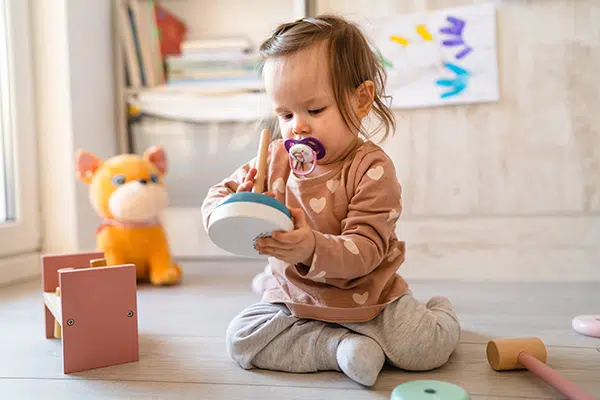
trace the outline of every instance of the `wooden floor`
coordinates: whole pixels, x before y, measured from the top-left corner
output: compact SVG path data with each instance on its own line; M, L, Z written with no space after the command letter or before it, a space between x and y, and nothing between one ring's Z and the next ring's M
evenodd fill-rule
M0 289L0 397L7 399L78 399L82 398L121 399L147 398L168 399L311 399L388 399L395 386L408 380L435 379L453 382L463 387L476 399L557 399L563 397L530 373L524 371L499 373L490 370L485 357L485 344L494 337L539 336L548 346L548 364L600 399L600 340L578 335L569 328L573 316L585 313L600 313L600 283L461 283L444 281L410 282L415 295L423 301L433 295L446 295L452 300L464 328L460 345L448 364L437 370L425 373L409 373L386 367L374 388L365 389L340 373L292 374L263 371L245 371L228 358L224 345L224 333L229 320L245 306L259 299L250 291L250 279L262 267L252 262L185 264L186 281L179 287L164 288L140 287L138 293L138 307L140 338L140 361L66 376L61 371L61 344L59 340L44 338L43 304L40 281Z

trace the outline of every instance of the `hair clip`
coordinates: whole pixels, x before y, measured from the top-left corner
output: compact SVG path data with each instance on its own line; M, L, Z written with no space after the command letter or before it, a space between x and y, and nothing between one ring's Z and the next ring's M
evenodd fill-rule
M303 21L306 17L302 17L300 18L299 18L295 20L295 23L299 23Z

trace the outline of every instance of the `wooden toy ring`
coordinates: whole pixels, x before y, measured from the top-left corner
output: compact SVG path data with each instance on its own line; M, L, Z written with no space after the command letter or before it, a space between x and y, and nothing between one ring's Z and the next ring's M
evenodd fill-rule
M581 315L576 317L572 321L572 328L577 332L583 335L589 336L591 337L600 338L600 315Z
M216 207L210 217L208 227L208 235L211 241L220 248L235 255L254 258L267 258L255 250L254 242L259 238L270 236L273 231L290 231L294 229L294 225L290 211L281 201L263 193L267 164L267 156L270 137L270 132L266 129L262 132L257 161L257 175L254 182L253 192L241 192L230 194Z
M471 400L470 396L463 388L448 382L433 380L417 380L403 383L395 388L391 395L391 400Z

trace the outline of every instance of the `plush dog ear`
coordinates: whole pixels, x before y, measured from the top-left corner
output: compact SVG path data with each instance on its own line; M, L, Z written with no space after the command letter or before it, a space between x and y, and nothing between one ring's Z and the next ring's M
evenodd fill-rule
M167 163L166 154L164 150L161 146L153 146L149 148L144 152L144 159L148 161L154 165L158 170L161 175L165 175L167 168Z
M90 184L94 175L98 169L103 163L101 159L89 152L81 150L76 151L76 174L79 179L88 184Z

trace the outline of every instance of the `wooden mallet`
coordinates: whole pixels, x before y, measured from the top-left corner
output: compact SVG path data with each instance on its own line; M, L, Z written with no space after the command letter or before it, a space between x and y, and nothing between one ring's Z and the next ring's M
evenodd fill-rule
M554 388L562 394L573 400L594 400L594 398L570 381L560 375L556 371L545 364L547 359L547 352L544 343L538 338L512 338L508 339L495 339L488 342L487 349L487 357L490 367L497 371L527 369L536 375Z

